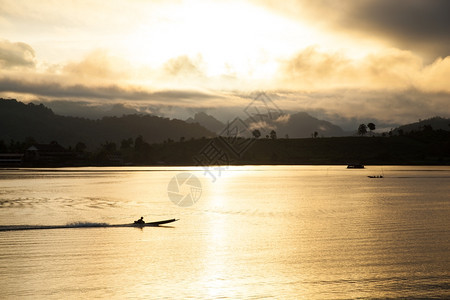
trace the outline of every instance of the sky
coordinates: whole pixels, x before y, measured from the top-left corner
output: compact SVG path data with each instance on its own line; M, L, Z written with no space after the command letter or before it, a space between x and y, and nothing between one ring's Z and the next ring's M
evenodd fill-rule
M195 111L205 111L223 120L245 109L250 99L263 91L285 112L306 111L339 124L375 121L386 126L410 122L438 115L444 117L450 117L450 0L312 0L229 0L225 1L179 0L150 1L142 0L79 1L59 0L0 0L0 97L29 102L57 103L68 111L80 106L105 106L118 105L164 116L186 118Z

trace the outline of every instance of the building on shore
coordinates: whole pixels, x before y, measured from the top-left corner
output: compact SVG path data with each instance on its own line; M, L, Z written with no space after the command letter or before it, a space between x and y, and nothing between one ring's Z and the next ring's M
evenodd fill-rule
M74 157L73 152L67 150L56 142L52 142L49 144L35 144L29 147L25 152L24 157L24 161L27 165L31 164L46 165L56 165L63 164L69 161Z

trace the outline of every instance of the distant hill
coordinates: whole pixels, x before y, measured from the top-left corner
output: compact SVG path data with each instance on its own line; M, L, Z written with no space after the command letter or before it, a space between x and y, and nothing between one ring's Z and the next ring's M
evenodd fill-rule
M50 101L45 103L45 106L51 109L57 115L77 117L86 118L94 120L103 118L104 117L108 117L115 116L119 117L123 115L138 114L143 113L134 108L128 107L124 105L119 103L112 105L102 105L98 104L94 105L79 101L66 101L61 100L57 101Z
M16 100L0 99L0 140L7 142L11 140L25 140L29 136L42 143L48 143L52 141L57 141L64 146L73 146L80 141L91 147L95 147L107 141L119 143L122 139L135 138L140 135L149 143L157 143L169 139L177 141L181 138L185 139L207 137L212 137L216 135L199 124L190 124L178 119L171 119L148 115L127 115L120 117L107 117L97 120L91 120L83 118L61 116L54 114L52 110L41 104L25 104Z
M188 123L197 123L201 125L211 131L216 133L220 133L225 128L225 124L224 124L212 116L207 114L204 112L199 112L194 115L194 118L189 117L186 121Z
M433 130L443 130L450 131L450 118L432 117L434 118L432 118L409 124L403 125L395 129L394 128L394 133L398 133L400 129L401 130L405 133L407 133L413 131L422 131L424 128L424 126L431 126Z
M299 112L289 115L272 115L270 119L268 115L258 115L246 120L247 124L250 124L250 128L252 129L265 127L264 134L266 134L272 130L276 131L278 137L284 137L287 135L291 138L302 138L311 137L314 132L318 132L318 137L337 137L346 135L346 133L338 126L326 121L315 118L305 112Z

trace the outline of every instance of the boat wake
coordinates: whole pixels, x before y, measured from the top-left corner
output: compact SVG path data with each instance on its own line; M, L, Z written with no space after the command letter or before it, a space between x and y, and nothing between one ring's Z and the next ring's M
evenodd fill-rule
M12 225L0 226L0 231L11 231L34 230L55 229L76 228L88 228L111 227L122 227L119 225L111 225L107 223L102 223L82 222L74 222L76 223L71 223L64 225ZM125 228L127 224L123 224Z
M170 219L166 220L146 223L144 224L112 224L104 223L82 222L77 222L71 223L64 225L10 225L0 226L0 231L12 231L35 230L58 229L79 228L100 228L123 227L133 227L137 228L148 227L162 227L161 225L177 221L179 219Z

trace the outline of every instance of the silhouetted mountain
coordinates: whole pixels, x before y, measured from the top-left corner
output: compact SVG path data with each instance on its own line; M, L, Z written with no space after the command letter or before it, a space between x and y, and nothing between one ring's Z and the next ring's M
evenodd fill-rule
M443 130L450 131L450 118L442 118L437 116L432 118L409 124L403 125L399 127L394 130L394 133L398 133L400 129L401 130L405 133L407 133L413 131L421 131L423 130L425 126L431 126L431 129L435 130L439 130L439 129Z
M159 142L169 139L175 140L216 136L215 134L198 124L190 124L178 119L171 119L148 115L127 115L120 117L105 117L99 120L91 120L82 118L61 116L54 114L52 110L41 104L26 104L13 100L0 99L0 140L8 141L12 140L25 140L29 136L42 143L48 143L54 140L65 146L72 146L81 141L91 147L96 146L107 141L117 143L124 139L135 138L140 135L148 142L152 143Z
M186 122L191 123L197 123L201 125L211 131L216 133L220 133L225 127L225 125L212 116L207 114L203 112L199 112L195 114L194 118L189 117L186 121Z
M285 137L287 135L291 138L302 138L311 137L316 132L318 133L318 137L331 137L344 136L345 132L340 127L329 122L328 121L320 120L312 116L305 112L299 112L290 115L286 114L280 114L274 115L273 112L270 117L267 115L256 115L246 120L247 124L250 124L250 130L259 129L263 135L268 134L271 130L275 130L279 138Z
M76 102L70 101L61 101L56 101L46 102L45 105L52 110L55 114L65 116L78 117L91 119L95 120L104 117L108 117L115 116L119 117L123 115L135 114L139 114L143 113L133 108L128 107L122 104L107 105L107 104L102 105L100 104L91 104L84 102L80 101Z

